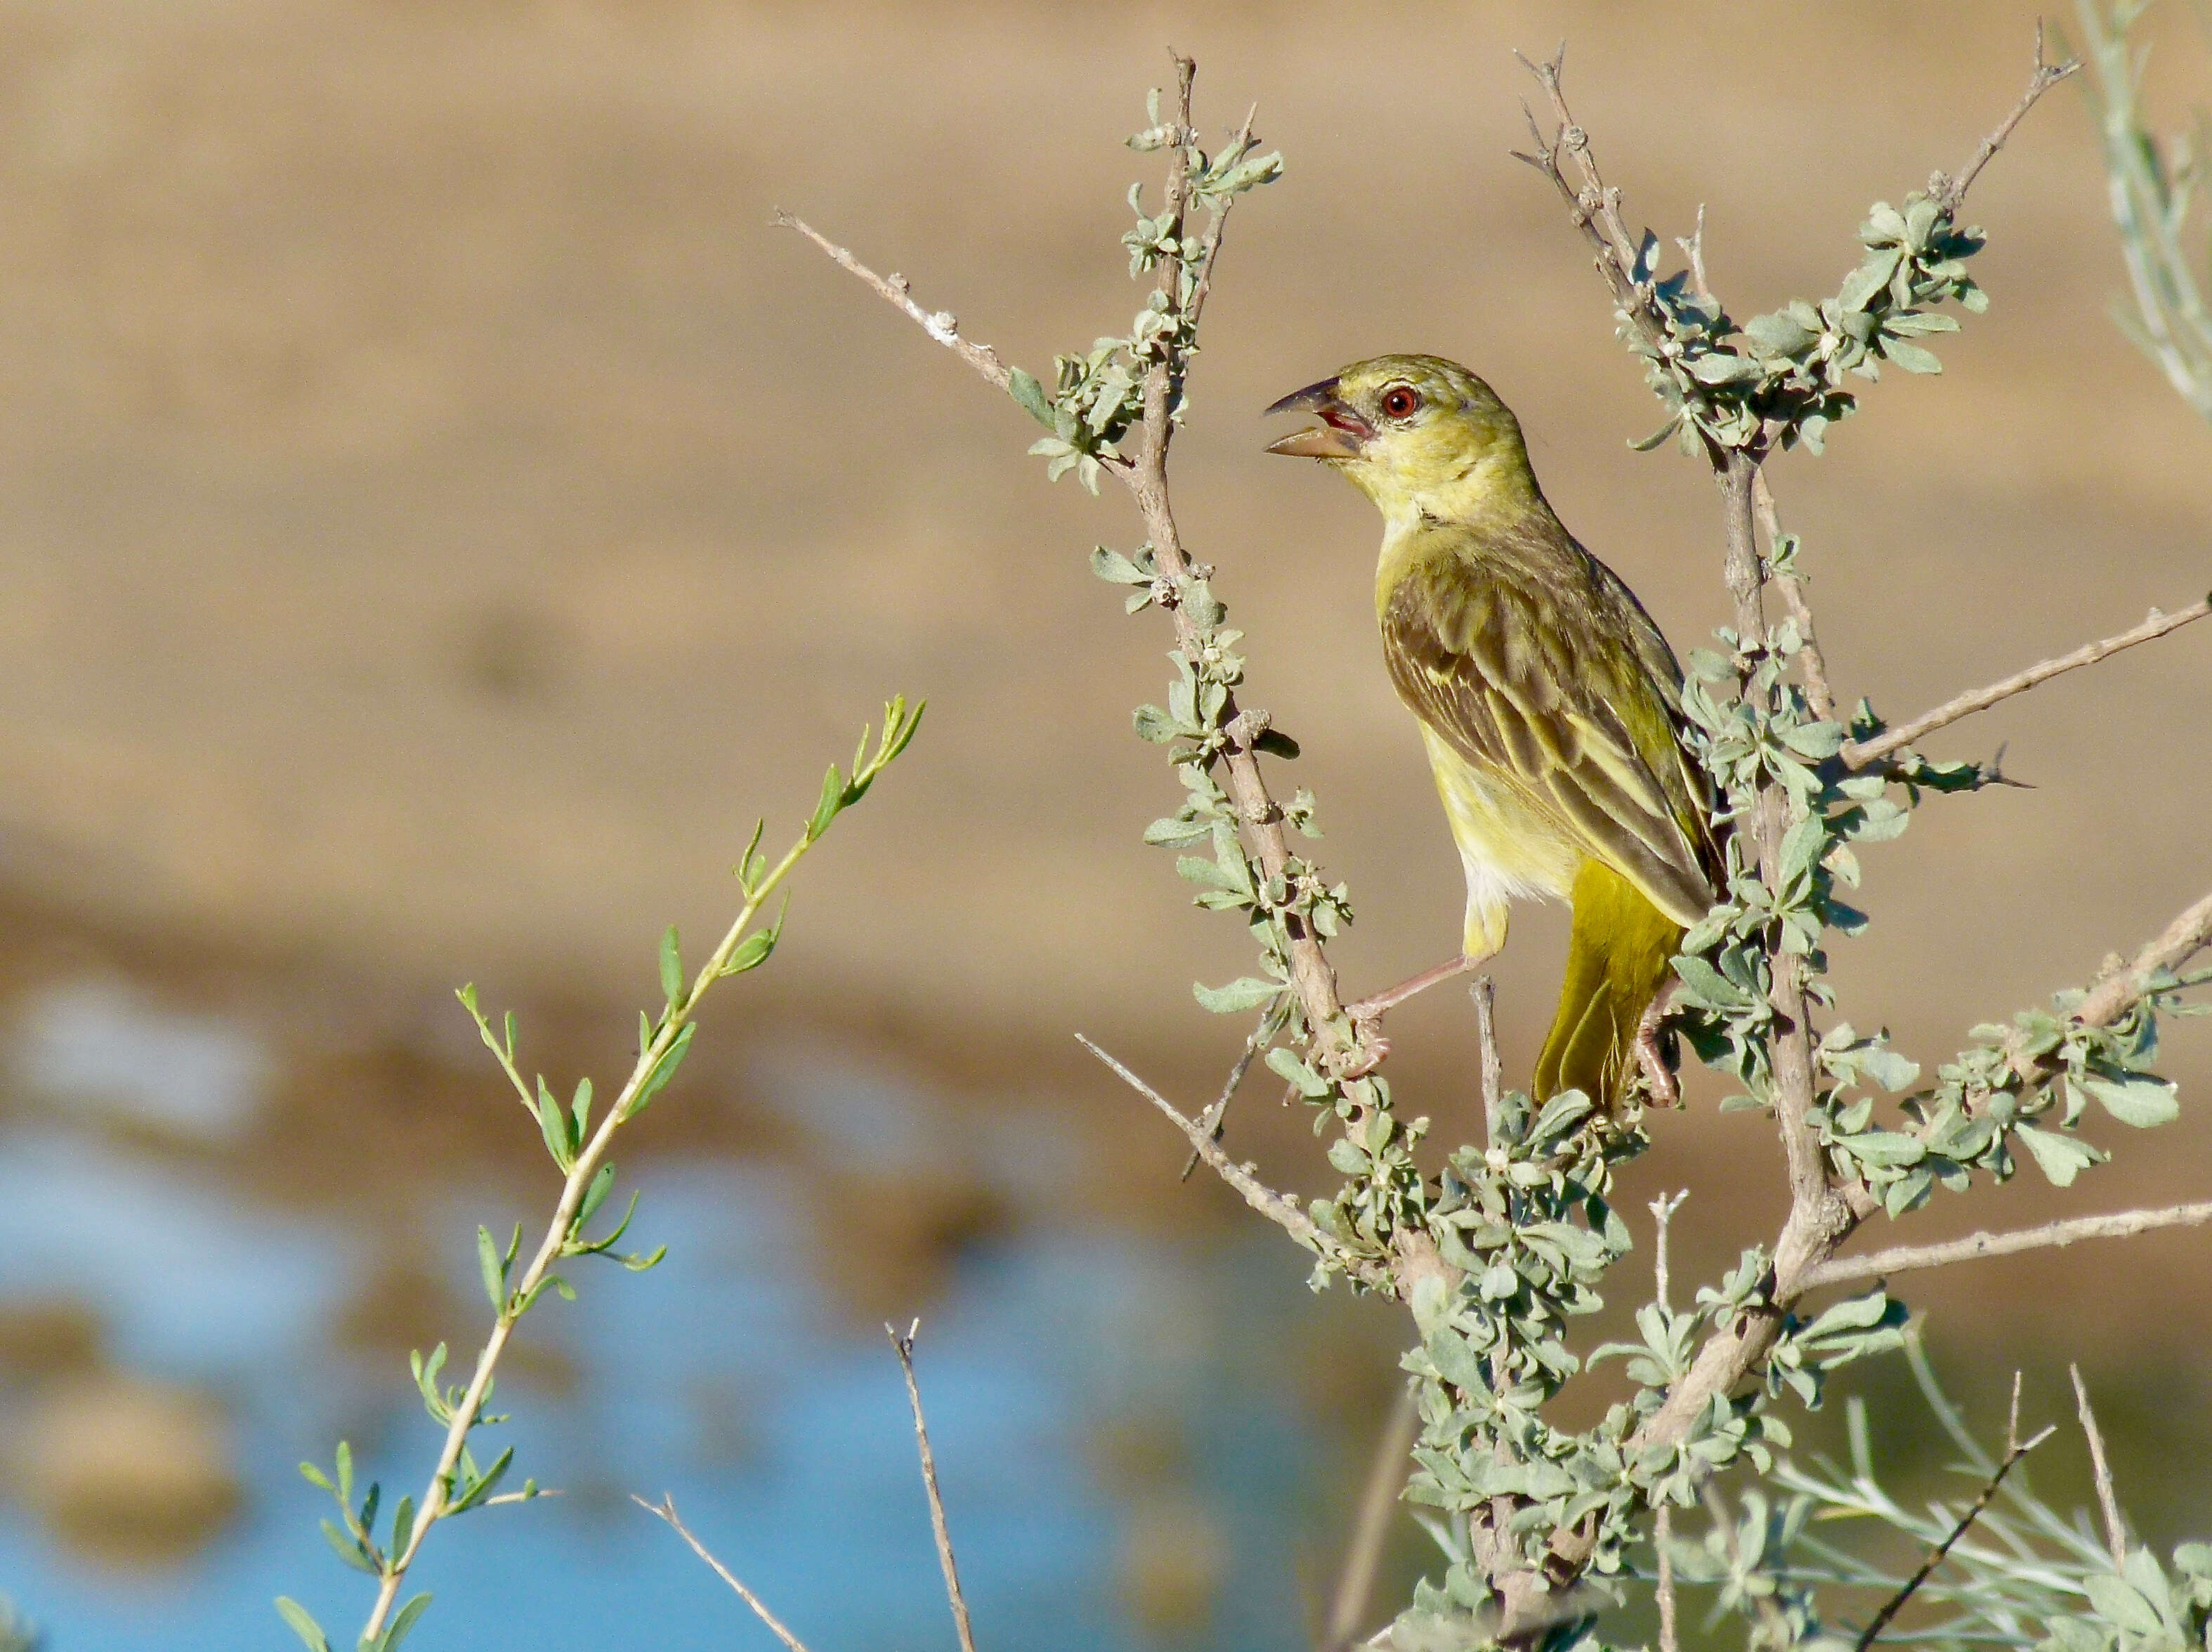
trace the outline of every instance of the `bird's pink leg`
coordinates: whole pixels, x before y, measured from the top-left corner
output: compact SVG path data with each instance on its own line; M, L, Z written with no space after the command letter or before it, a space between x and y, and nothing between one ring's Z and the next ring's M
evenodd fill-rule
M1462 953L1422 971L1383 991L1346 1006L1346 1012L1353 1023L1356 1036L1355 1047L1340 1070L1342 1077L1355 1078L1375 1069L1389 1053L1390 1042L1378 1032L1382 1018L1388 1011L1436 985L1477 968L1495 954L1492 952L1475 957Z

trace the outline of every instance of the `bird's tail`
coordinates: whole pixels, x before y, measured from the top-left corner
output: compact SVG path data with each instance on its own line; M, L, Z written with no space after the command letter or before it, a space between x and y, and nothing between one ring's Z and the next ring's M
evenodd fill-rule
M1578 1089L1609 1111L1620 1107L1635 1071L1634 1046L1641 1017L1659 991L1685 931L1651 903L1634 885L1598 859L1585 859L1572 888L1572 925L1566 969L1556 1016L1533 1077L1534 1096L1540 1102L1565 1089Z

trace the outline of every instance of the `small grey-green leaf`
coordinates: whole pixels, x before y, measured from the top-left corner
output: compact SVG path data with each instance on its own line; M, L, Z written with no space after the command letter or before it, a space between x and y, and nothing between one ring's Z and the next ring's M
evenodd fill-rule
M616 1175L616 1165L611 1162L602 1164L594 1175L580 1205L576 1220L579 1227L593 1215L604 1201L614 1181Z
M1179 731L1176 722L1167 712L1154 705L1147 704L1138 707L1133 715L1133 726L1139 738L1153 744L1165 744L1177 738Z
M2168 1123L2179 1116L2179 1108L2173 1084L2151 1075L2130 1074L2119 1080L2085 1074L2080 1081L2116 1120L2136 1127L2148 1128Z
M1819 721L1796 726L1785 731L1783 737L1785 744L1793 750L1816 760L1823 760L1838 752L1847 737L1847 732L1842 725L1832 721Z
M1769 354L1793 356L1813 343L1817 334L1784 313L1771 313L1753 317L1743 325L1744 333Z
M275 1601L276 1610L311 1652L331 1652L326 1636L312 1615L300 1604L289 1597L278 1596Z
M480 1225L478 1230L478 1253L482 1278L489 1299L495 1313L503 1314L507 1307L504 1276L498 1248L488 1228Z
M1091 568L1096 576L1110 583L1132 586L1150 584L1152 577L1127 557L1103 545L1094 546L1091 558Z
M837 766L833 763L829 766L816 810L807 826L805 835L810 842L818 839L834 819L843 803L844 782Z
M377 1575L378 1568L352 1537L340 1531L333 1521L325 1517L320 1522L320 1527L329 1546L344 1564L354 1569L372 1576Z
M767 961L775 950L780 938L781 919L775 926L757 929L744 937L732 952L720 973L724 977L732 976L751 970Z
M660 982L665 1001L672 1005L679 1002L683 990L683 981L678 929L672 924L665 932L660 942L659 954L659 968Z
M2093 1572L2083 1578L2083 1587L2097 1613L2118 1626L2146 1637L2162 1636L2164 1627L2154 1606L2140 1592L2117 1576Z
M541 1078L538 1109L544 1144L556 1165L565 1173L574 1163L569 1151L567 1121L557 1102L545 1088Z
M1918 374L1939 374L1942 370L1941 360L1930 350L1886 332L1880 342L1883 357L1905 371Z
M657 1094L672 1078L680 1066L696 1029L696 1023L687 1023L678 1032L667 1050L663 1054L641 1086L628 1111L627 1116L633 1117L642 1112Z
M1218 1014L1235 1013L1267 1003L1285 990L1283 983L1247 976L1237 979L1218 987L1210 987L1195 981L1192 989L1198 1004L1211 1012Z
M1268 1067L1297 1088L1303 1097L1310 1100L1324 1097L1330 1094L1331 1088L1328 1081L1321 1077L1292 1050L1285 1047L1278 1046L1269 1049L1264 1059Z
M1012 398L1030 414L1036 422L1048 429L1054 428L1054 410L1038 380L1024 369L1017 367L1011 370L1007 389Z
M2081 1169L2098 1162L2097 1151L2071 1136L2062 1135L2023 1124L2015 1127L2014 1133L2026 1147L2050 1182L2062 1187L2069 1186Z
M433 1596L426 1591L411 1598L397 1613L385 1633L380 1652L398 1652L406 1637L431 1603Z
M1755 361L1729 351L1717 350L1692 359L1687 364L1691 374L1702 383L1716 386L1741 383L1762 377L1762 369Z

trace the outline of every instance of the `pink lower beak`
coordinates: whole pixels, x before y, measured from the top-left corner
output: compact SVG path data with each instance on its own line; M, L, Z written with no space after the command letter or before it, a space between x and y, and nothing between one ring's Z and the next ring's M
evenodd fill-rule
M1359 457L1364 426L1337 398L1339 380L1333 377L1305 387L1279 400L1265 410L1267 416L1298 412L1311 413L1324 422L1321 428L1299 431L1269 444L1265 451L1272 454L1320 459L1344 459Z
M1272 454L1320 459L1356 458L1360 451L1358 445L1348 433L1329 425L1299 431L1268 444L1264 451Z

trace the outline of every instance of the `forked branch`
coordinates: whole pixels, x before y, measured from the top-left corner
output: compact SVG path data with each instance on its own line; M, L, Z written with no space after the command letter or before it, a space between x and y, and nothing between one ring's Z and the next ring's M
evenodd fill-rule
M1387 1270L1374 1261L1351 1254L1317 1226L1293 1197L1270 1189L1250 1168L1230 1158L1202 1124L1188 1117L1133 1071L1088 1038L1079 1033L1076 1039L1106 1066L1154 1106L1186 1136L1194 1152L1255 1210L1280 1227L1304 1248L1327 1257L1349 1275L1388 1295L1395 1290Z
M2037 21L2033 66L2026 89L2011 112L1984 138L1972 158L1954 178L1932 180L1931 194L1948 214L1954 214L1982 169L1989 163L2021 121L2047 91L2082 68L2079 60L2070 60L2054 65L2045 58L2045 30L2040 19Z

